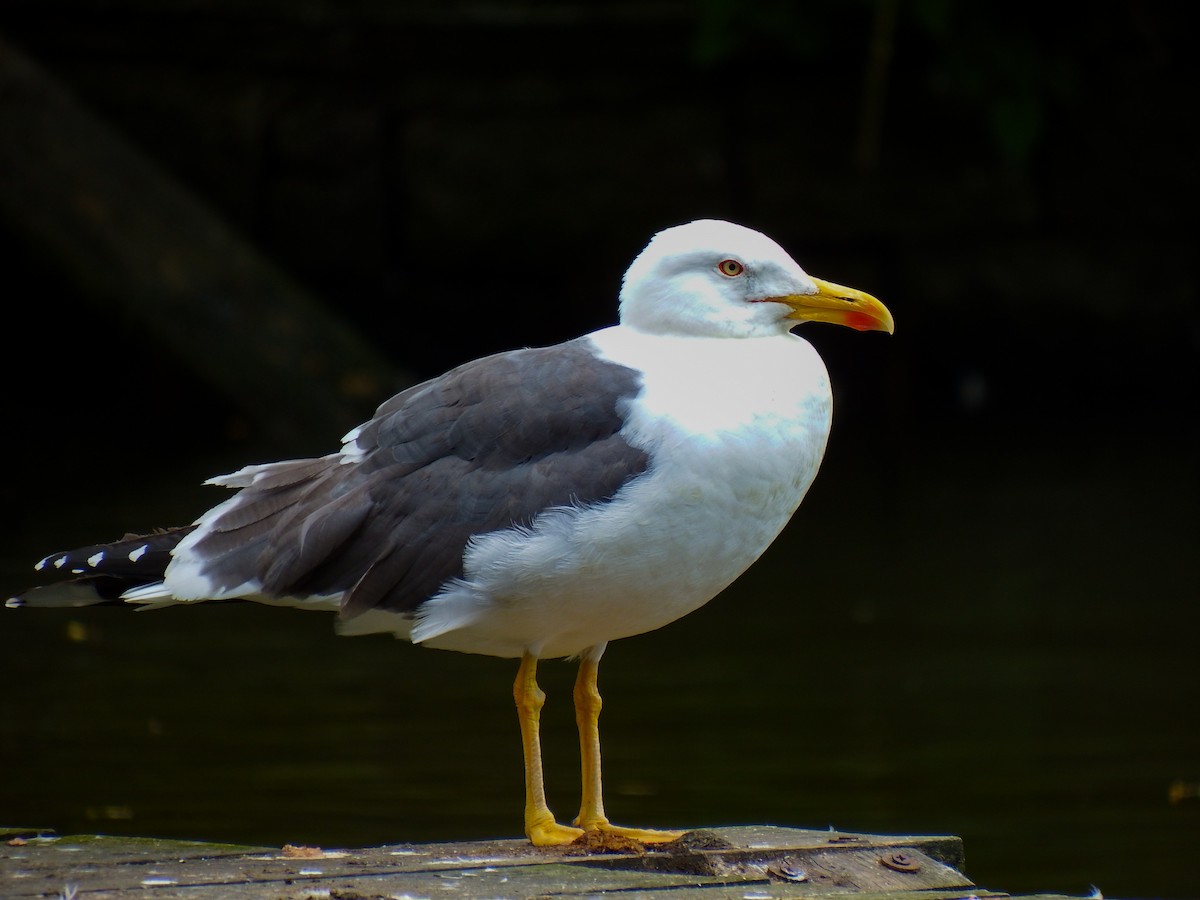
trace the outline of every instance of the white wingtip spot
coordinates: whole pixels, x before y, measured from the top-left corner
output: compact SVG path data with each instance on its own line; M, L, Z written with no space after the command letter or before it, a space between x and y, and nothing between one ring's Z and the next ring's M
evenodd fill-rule
M49 556L36 563L34 567L35 571L42 571L49 561Z
M104 551L99 551L87 559L87 564L93 568L97 567L104 558Z
M24 607L24 601L18 597L11 597L5 600L5 607L12 609Z
M142 545L142 546L130 552L128 555L130 561L135 563L148 551L148 545Z

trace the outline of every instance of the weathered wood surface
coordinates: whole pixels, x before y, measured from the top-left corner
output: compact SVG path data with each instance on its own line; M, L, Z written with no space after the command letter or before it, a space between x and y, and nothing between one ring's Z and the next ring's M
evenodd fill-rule
M618 890L642 897L736 897L765 898L841 893L877 899L921 896L922 900L1006 896L977 888L962 874L963 848L958 837L867 835L766 826L731 826L690 832L677 842L655 848L636 846L609 850L575 847L538 849L521 840L395 845L347 850L296 847L264 848L150 839L95 836L49 836L28 830L6 829L0 851L0 893L6 898L58 897L228 898L287 900L317 897L354 900L404 896L521 897L578 896Z

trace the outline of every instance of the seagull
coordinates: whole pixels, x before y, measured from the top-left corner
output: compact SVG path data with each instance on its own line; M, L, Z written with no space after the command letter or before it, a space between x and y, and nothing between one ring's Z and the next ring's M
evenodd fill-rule
M610 824L602 799L598 664L609 642L661 628L709 602L756 562L793 516L817 474L831 430L832 396L827 370L813 346L791 330L807 321L892 333L893 316L874 296L809 276L778 243L754 229L706 218L666 228L654 235L621 279L618 324L551 346L510 350L466 363L391 397L326 456L252 465L206 482L235 491L189 525L52 554L34 567L60 578L7 600L7 607L121 604L147 610L227 599L334 612L342 634L390 633L424 647L519 659L513 691L524 748L524 834L536 846L563 845L585 837L655 843L674 840L683 833ZM573 824L559 823L546 803L539 729L544 696L535 678L540 659L578 659L574 696L582 760L581 806Z

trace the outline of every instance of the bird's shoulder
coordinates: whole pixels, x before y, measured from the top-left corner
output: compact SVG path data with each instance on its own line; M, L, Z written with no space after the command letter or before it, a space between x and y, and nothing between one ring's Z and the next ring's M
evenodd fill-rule
M343 454L364 459L383 456L385 465L423 465L436 458L452 456L493 464L521 462L543 453L581 447L616 433L622 427L621 404L641 390L641 374L635 368L600 358L588 336L556 345L504 351L462 364L437 377L404 390L380 405L371 419L345 436Z

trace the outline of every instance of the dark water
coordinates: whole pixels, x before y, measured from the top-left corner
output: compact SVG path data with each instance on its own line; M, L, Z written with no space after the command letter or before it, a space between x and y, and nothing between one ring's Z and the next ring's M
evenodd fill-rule
M607 805L618 823L680 827L753 822L891 833L955 833L965 838L968 876L992 890L1088 893L1096 885L1109 897L1200 897L1200 617L1196 573L1200 546L1195 449L1182 443L1134 448L1059 439L1005 454L935 448L889 463L838 448L796 522L752 572L708 607L661 632L614 643L601 666ZM244 606L215 606L137 614L119 610L6 612L0 618L3 689L0 693L0 823L80 831L336 846L519 834L522 800L520 749L510 693L515 663L414 648L386 637L338 638L325 615ZM185 519L216 494L175 490L164 480L145 492L23 523L2 573L6 588L24 585L26 564L63 543L109 538L186 499ZM565 820L578 802L578 760L570 700L572 665L543 663L545 746L551 804Z

